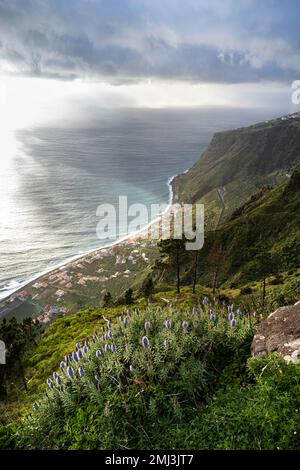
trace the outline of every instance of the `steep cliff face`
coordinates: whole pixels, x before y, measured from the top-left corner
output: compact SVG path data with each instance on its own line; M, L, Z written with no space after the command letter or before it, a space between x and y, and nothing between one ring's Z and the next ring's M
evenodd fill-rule
M215 134L211 143L200 159L186 174L180 175L174 180L173 185L177 198L181 202L201 202L205 204L207 211L213 216L217 217L224 203L223 221L238 207L244 203L263 186L274 185L284 182L292 171L300 166L300 118L291 118L284 121L280 119L240 129ZM223 193L220 199L220 189Z

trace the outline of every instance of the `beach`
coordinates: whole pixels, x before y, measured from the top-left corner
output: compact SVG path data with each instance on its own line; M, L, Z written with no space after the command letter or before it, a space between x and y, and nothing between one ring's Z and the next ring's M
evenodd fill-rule
M130 270L128 264L137 265L137 260L132 258L140 257L144 263L149 263L156 259L158 252L155 248L158 240L151 240L151 232L159 230L159 226L164 223L164 217L168 217L168 213L175 199L172 183L177 175L173 175L167 182L169 189L169 202L164 212L158 215L155 219L139 230L123 237L118 240L97 249L75 257L26 282L6 297L0 301L0 319L13 316L16 310L22 310L22 305L26 312L30 311L30 305L36 306L37 303L41 308L38 317L46 323L59 313L66 314L73 310L64 305L66 294L73 295L81 291L91 282L104 284L108 281L113 282L116 278L125 276L126 281L134 281L135 273ZM124 264L123 275L115 267L115 272L111 273L109 277L101 275L105 270L101 265L104 259L113 259L113 265ZM153 252L154 256L149 256L149 251ZM124 253L123 259L127 256L128 260L120 259ZM74 278L77 274L76 285L74 283ZM144 254L146 247L148 254ZM122 291L121 285L118 290Z

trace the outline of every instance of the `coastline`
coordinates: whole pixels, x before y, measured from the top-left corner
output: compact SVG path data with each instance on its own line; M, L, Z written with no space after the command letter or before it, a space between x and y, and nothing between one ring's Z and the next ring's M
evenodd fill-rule
M68 269L68 266L75 262L82 261L92 255L96 255L102 251L116 246L120 246L129 242L131 243L138 240L154 225L160 220L163 215L167 213L174 202L175 195L174 193L173 182L179 174L175 174L168 179L166 184L169 189L169 199L167 207L164 212L159 215L139 230L116 240L100 247L75 256L37 275L21 284L6 296L0 299L0 306L7 303L11 297L21 292L30 286L57 271L60 270ZM186 169L184 173L185 173L190 169Z

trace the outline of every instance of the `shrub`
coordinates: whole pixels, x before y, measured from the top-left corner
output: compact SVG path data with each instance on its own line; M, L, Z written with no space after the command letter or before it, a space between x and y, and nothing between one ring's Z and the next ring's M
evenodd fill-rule
M73 354L70 371L66 367L49 381L49 388L33 414L25 420L18 433L18 444L20 448L35 449L80 449L163 448L167 430L174 430L192 422L208 401L222 374L233 362L237 363L239 371L244 371L253 333L252 328L247 319L239 318L235 327L227 319L209 311L208 305L205 312L169 309L155 311L149 309L145 312L120 318L118 323L110 324L103 337L96 336L78 363L77 356ZM229 376L237 375L237 370Z
M244 287L240 289L240 294L243 295L249 295L253 293L253 291L251 287L247 286Z
M273 279L269 281L269 285L278 285L283 284L284 280L282 275L278 275L273 278Z
M125 304L129 305L133 303L133 290L130 288L126 290L124 298Z
M111 294L108 290L108 292L106 292L103 298L103 306L106 307L111 307L113 304L113 299Z

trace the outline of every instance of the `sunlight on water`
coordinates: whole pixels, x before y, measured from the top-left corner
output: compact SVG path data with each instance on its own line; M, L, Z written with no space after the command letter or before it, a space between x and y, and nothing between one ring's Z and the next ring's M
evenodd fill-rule
M15 159L18 153L18 146L13 132L2 128L0 134L0 203L1 227L4 227L8 223L13 211L13 196L18 184L18 173L16 170L16 163Z

